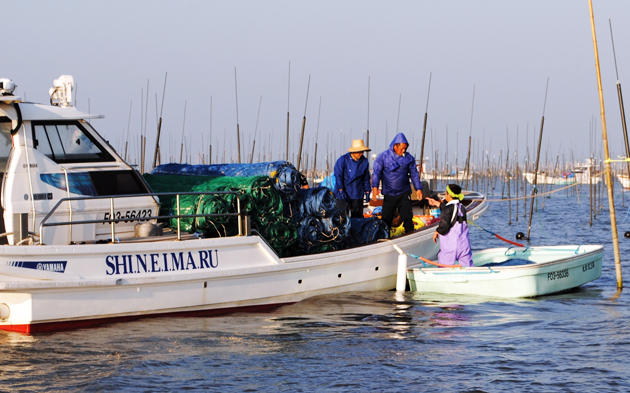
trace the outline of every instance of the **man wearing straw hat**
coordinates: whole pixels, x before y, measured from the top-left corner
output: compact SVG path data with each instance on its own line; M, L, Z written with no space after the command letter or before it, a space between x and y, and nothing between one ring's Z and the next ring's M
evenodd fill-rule
M349 213L352 218L363 218L363 205L364 197L369 194L371 188L370 184L369 163L363 153L371 150L364 143L363 139L354 139L347 153L341 156L337 161L334 168L335 182L335 188L334 192L337 199L337 206Z
M382 211L382 219L390 228L397 209L404 226L405 232L408 233L414 229L411 195L410 179L416 190L418 200L423 200L422 186L416 166L415 159L407 150L409 144L403 133L399 133L394 138L390 145L389 149L379 154L374 162L372 180L372 199L375 200L379 194L379 184L382 180L382 192L384 196Z

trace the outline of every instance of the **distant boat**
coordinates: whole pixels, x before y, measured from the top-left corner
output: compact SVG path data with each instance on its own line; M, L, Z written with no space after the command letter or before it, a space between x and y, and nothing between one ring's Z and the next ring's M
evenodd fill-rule
M548 174L544 172L539 172L536 181L537 184L564 185L569 185L578 183L583 184L589 184L591 177L590 167L594 167L594 160L590 159L583 164L577 164L573 170L569 172L562 173L556 176ZM524 172L523 175L530 185L534 183L534 173L530 172ZM592 176L592 184L598 184L601 180L601 176Z
M433 179L441 181L453 181L453 182L465 180L472 180L472 172L466 175L465 171L460 171L456 172L454 171L451 173L440 173L442 174L427 172L421 172L421 180L433 180Z
M627 176L629 175L618 174L617 177L621 184L623 188L628 189L630 188L630 178Z
M516 298L521 297L533 297L566 291L595 280L601 276L603 249L603 245L564 245L560 246L493 248L472 253L475 267L457 268L439 268L432 266L409 269L406 274L412 291L448 294L458 294Z

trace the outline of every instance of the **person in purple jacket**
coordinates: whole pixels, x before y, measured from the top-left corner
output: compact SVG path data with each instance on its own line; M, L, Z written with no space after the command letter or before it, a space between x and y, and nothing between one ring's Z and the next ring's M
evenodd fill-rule
M438 263L445 265L454 265L457 261L461 266L468 267L473 266L472 254L467 223L466 209L460 202L464 197L460 186L453 184L449 184L446 188L445 201L436 200L428 197L427 199L430 204L435 207L439 207L441 211L441 217L440 222L433 236L433 242L440 238L440 250L438 254Z
M370 184L369 163L363 152L370 151L362 139L357 139L352 141L352 146L348 149L348 153L341 156L337 161L334 168L335 182L335 195L337 199L337 206L350 214L352 218L363 218L363 202L365 197L370 191Z
M422 186L416 166L415 158L406 152L409 144L403 133L399 133L394 138L390 145L389 149L379 154L373 165L372 186L372 199L375 200L379 194L379 183L382 183L382 192L384 196L382 211L382 219L390 228L397 209L403 223L406 234L414 229L412 209L410 179L416 190L418 200L423 200Z

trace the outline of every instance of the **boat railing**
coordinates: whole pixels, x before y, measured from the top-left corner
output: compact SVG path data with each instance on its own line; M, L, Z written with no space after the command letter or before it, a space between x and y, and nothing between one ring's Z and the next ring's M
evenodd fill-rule
M187 218L210 217L237 217L238 232L238 236L244 236L249 234L249 220L246 212L241 212L241 203L239 193L234 191L205 191L203 192L180 192L152 193L121 195L105 196L77 197L68 197L60 199L43 219L39 226L39 244L44 246L44 228L48 227L65 226L70 226L69 244L72 244L72 226L75 225L107 223L111 225L111 240L112 244L116 238L115 228L115 224L123 220L123 217L115 218L115 199L123 199L145 197L152 197L175 196L176 200L175 215L161 215L138 219L140 222L144 221L166 219L177 219L177 240L181 240L181 218ZM186 195L234 195L236 198L236 213L187 214L181 214L180 197ZM109 218L73 221L71 203L74 201L92 201L95 200L110 200L110 213ZM48 222L58 208L67 201L70 220L59 222Z

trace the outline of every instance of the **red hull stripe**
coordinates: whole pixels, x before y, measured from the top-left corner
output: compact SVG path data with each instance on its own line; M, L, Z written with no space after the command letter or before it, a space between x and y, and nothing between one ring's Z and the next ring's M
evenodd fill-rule
M204 310L187 311L164 313L116 317L81 320L29 324L13 325L0 325L0 330L16 332L28 334L36 333L62 331L93 327L108 323L122 322L136 320L145 318L186 316L187 317L205 317L216 316L238 312L262 312L269 311L284 305L292 304L295 302L286 303L270 304L227 308Z

